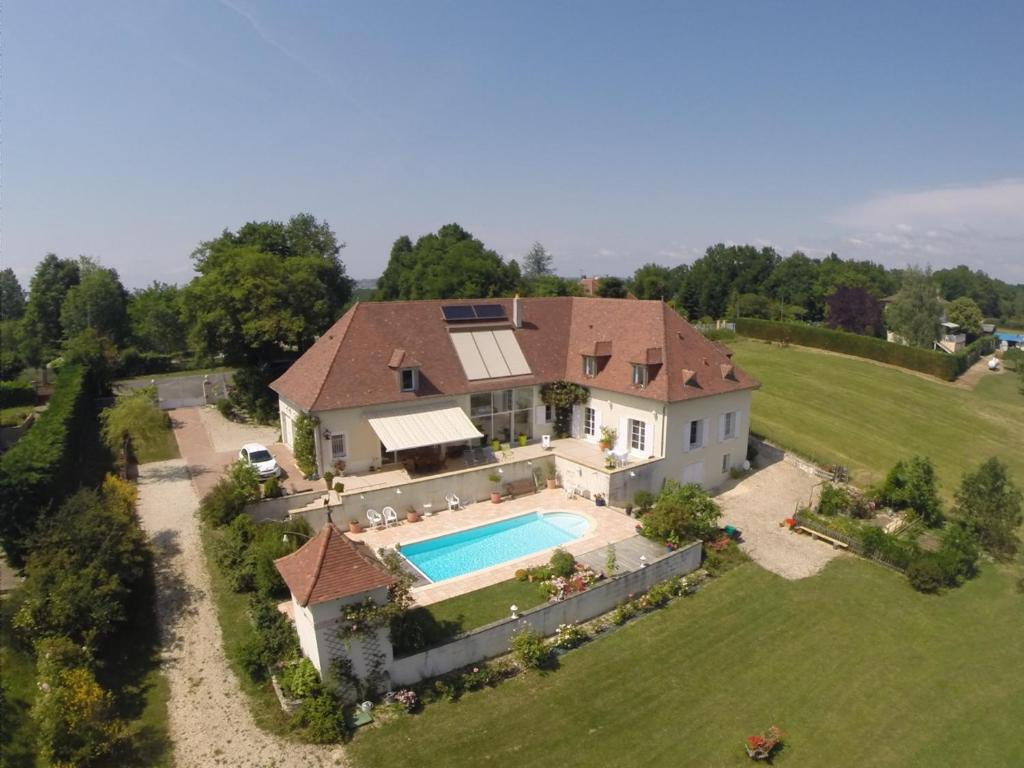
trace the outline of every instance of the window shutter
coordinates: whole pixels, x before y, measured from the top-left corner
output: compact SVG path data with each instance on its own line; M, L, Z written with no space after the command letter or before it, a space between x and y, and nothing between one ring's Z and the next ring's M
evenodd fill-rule
M578 405L572 405L572 418L571 433L574 438L582 438L582 406Z
M595 437L600 440L602 421L601 416L601 412L598 408L594 407L594 425Z
M710 419L706 418L703 421L701 432L701 448L706 447L708 440L708 433L710 426Z
M726 426L727 414L723 414L719 416L719 438L718 438L720 442L726 440Z
M736 410L734 418L734 433L736 437L739 437L741 433L741 423L742 413L740 410Z
M683 452L690 452L690 435L692 426L692 421L685 421L684 426L683 444L682 448Z
M535 408L535 415L534 419L535 423L546 423L546 405L540 405Z
M619 423L617 437L614 449L618 454L629 450L630 443L629 426L629 421L625 418L620 418Z

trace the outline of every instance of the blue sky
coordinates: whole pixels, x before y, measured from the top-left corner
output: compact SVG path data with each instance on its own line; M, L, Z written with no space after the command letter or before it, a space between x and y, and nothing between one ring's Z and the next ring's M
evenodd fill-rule
M506 257L520 257L535 239L548 246L562 275L625 273L650 260L670 265L691 261L713 242L745 242L901 264L971 265L1016 282L1024 275L1024 3L548 2L271 3L260 0L210 0L82 3L17 0L6 3L0 21L3 60L0 254L25 282L44 253L94 255L134 288L155 279L181 283L191 278L190 252L199 241L252 219L283 218L303 210L326 219L348 245L342 255L353 277L374 277L383 270L391 243L456 220Z

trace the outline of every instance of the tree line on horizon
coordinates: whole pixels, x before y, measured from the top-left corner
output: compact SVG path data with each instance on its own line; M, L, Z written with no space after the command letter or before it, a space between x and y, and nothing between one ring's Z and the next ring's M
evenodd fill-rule
M26 292L10 268L0 271L0 379L13 379L24 369L36 370L70 361L104 365L111 375L143 375L186 364L221 364L240 367L241 388L258 391L334 322L354 298L390 300L582 295L580 280L557 275L554 257L538 242L520 259L506 259L456 223L448 224L414 241L405 235L396 239L375 291L356 290L339 255L345 246L326 222L302 212L285 221L250 222L199 244L191 255L195 276L183 286L159 282L128 292L114 269L86 256L73 260L48 253L38 264ZM1024 325L1024 285L1012 285L965 266L935 271L917 268L891 269L874 262L842 259L836 253L817 260L798 251L784 257L771 247L715 244L693 263L669 267L649 262L628 276L604 276L597 281L597 296L664 300L692 322L743 317L820 323L858 333L881 336L888 325L913 345L931 347L941 313L975 333L984 318ZM270 404L253 401L240 405L269 417Z

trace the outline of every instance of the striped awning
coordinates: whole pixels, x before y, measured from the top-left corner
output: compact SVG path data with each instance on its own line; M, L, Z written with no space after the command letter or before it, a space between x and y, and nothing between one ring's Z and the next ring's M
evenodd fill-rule
M440 444L460 442L482 437L461 407L451 401L418 408L375 413L367 416L369 424L389 452Z

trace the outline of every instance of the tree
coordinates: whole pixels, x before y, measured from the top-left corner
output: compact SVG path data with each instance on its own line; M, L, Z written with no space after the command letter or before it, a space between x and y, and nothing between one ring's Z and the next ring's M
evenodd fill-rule
M75 336L68 339L64 346L62 356L53 364L56 368L58 361L61 365L76 364L89 369L95 388L95 393L97 396L107 393L118 359L117 351L112 341L92 328L87 328Z
M678 288L674 279L679 273L673 274L672 270L656 264L648 263L637 269L628 284L629 289L638 299L651 300L669 300L674 296Z
M334 322L351 295L353 285L337 255L341 248L326 222L318 223L309 214L301 214L286 222L249 222L236 233L225 231L218 239L202 243L192 256L199 275L183 290L184 315L191 345L199 354L211 357L223 354L228 363L245 366L268 365L290 350L303 350Z
M79 283L69 289L61 306L60 320L64 335L68 339L87 329L92 329L111 340L116 345L120 345L127 333L127 315L126 310L127 294L115 270L103 267L87 257L79 259Z
M13 270L8 267L0 271L0 321L13 320L21 318L25 310L25 294Z
M394 242L387 267L378 282L376 298L381 300L469 298L485 298L513 295L520 281L520 270L514 259L506 263L498 253L485 247L483 243L457 224L447 224L434 233L420 237L414 245L405 235Z
M976 334L980 333L984 318L980 309L973 299L966 297L959 297L951 302L947 308L947 321L958 324L966 333Z
M22 323L17 320L1 320L0 325L0 380L14 379L24 366L22 355Z
M123 471L127 472L131 446L152 445L162 438L167 429L167 417L158 407L155 401L155 391L149 388L128 391L118 396L114 405L104 411L101 415L103 435L106 442L113 450L120 451Z
M955 494L956 512L961 519L974 527L982 547L994 556L1009 559L1016 553L1019 543L1016 530L1024 520L1022 513L1022 493L1010 478L1006 465L996 458L992 457L983 462L974 472L968 472L963 475L960 487Z
M581 295L581 288L578 281L563 278L553 275L543 275L530 281L524 281L521 292L525 295L540 297L549 296L576 296Z
M930 270L922 270L917 267L908 267L904 272L902 286L886 313L886 320L890 328L909 345L929 349L933 347L939 323L940 309Z
M766 296L754 293L746 293L735 296L733 316L738 317L746 317L766 319L771 319L774 311L771 300Z
M888 473L880 494L883 501L897 509L912 509L927 526L934 527L942 521L942 512L934 466L929 458L922 456L914 456L908 461L898 461Z
M532 280L544 276L553 275L553 257L546 250L540 242L535 242L524 257L522 269L523 277L528 280Z
M703 256L694 262L686 274L680 289L682 296L681 306L685 309L688 317L704 317L721 318L726 316L735 295L762 293L765 289L771 274L780 261L779 255L770 247L759 249L752 246L728 246L720 243L708 248Z
M627 294L627 289L625 283L621 278L610 276L599 278L596 289L596 295L603 298L625 298Z
M827 309L827 323L829 327L863 335L881 336L884 329L881 303L864 288L858 287L840 286L826 299Z
M718 505L699 485L691 484L684 485L673 480L667 480L655 503L654 508L642 518L643 535L659 540L667 540L679 544L692 540L706 540L715 530L721 513Z
M128 309L131 342L141 351L167 354L183 350L186 346L186 333L181 317L181 289L176 286L154 281L150 286L134 291L129 298Z
M814 313L819 305L815 284L818 276L819 263L799 251L795 251L788 257L777 264L766 281L766 288L778 302L801 307L816 320Z
M37 267L31 281L24 317L22 356L29 366L38 366L56 354L64 335L61 323L61 309L68 291L80 281L78 261L59 258L53 253L46 255Z

